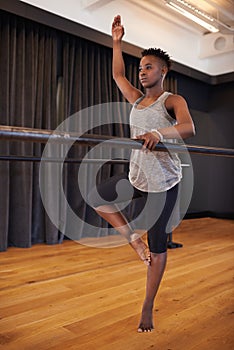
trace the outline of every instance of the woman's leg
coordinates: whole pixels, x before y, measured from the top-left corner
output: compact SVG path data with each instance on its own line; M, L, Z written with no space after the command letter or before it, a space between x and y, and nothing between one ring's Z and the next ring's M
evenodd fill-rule
M137 253L141 259L145 262L146 266L150 264L150 256L148 247L140 237L138 234L134 233L126 218L115 203L119 203L128 201L132 199L141 196L134 190L129 181L126 172L112 177L92 190L89 195L89 203L97 213L97 214L103 218L114 228L122 235L124 236L131 246Z
M148 267L147 275L146 292L146 296L143 305L141 318L138 329L138 332L150 332L154 328L153 323L153 318L152 311L153 313L154 300L161 282L166 265L167 257L167 252L159 254L151 253L151 263Z
M154 328L153 323L153 311L154 301L162 279L165 270L167 258L167 237L166 228L175 204L177 199L178 191L178 185L167 191L165 204L162 213L157 221L148 232L148 241L151 254L151 262L150 266L148 266L145 298L142 309L142 313L141 318L138 329L138 332L149 332ZM159 195L155 195L155 199L154 201L156 204L158 200L162 200L163 196Z
M128 222L126 218L121 211L119 211L116 205L105 205L94 208L98 215L105 219L111 226L117 230L120 234L124 236L131 246L136 252L140 258L147 266L150 265L150 255L148 247L138 234L134 233Z

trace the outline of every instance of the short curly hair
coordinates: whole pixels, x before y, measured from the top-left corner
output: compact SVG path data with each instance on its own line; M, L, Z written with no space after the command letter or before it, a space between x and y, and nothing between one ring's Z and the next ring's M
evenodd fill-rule
M150 55L154 56L162 60L166 65L169 71L170 69L172 64L171 59L167 52L164 51L159 48L148 48L150 49L146 49L141 52L142 57Z

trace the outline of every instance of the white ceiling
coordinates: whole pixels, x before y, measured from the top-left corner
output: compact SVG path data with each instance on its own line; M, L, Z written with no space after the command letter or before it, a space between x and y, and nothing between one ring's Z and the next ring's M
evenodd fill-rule
M217 20L216 25L219 29L222 34L234 34L234 0L185 0L185 1L198 9L214 18L214 20ZM186 25L203 34L205 34L206 30L197 24L188 19L174 11L164 4L167 2L163 0L129 0L133 3L137 4L143 8L146 7L166 18L170 17L171 20L181 24L182 25Z
M69 19L110 35L112 18L117 14L121 14L126 33L123 40L143 48L152 47L160 47L169 52L173 60L208 74L216 75L234 72L234 0L185 0L190 4L212 16L216 20L222 24L216 23L219 29L219 33L207 33L207 30L176 12L166 6L164 0L51 0L23 0L23 1Z

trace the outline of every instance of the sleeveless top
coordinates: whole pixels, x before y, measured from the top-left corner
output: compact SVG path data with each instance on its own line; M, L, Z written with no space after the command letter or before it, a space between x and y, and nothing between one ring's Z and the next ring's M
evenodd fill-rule
M129 180L133 186L138 189L145 192L160 192L167 191L178 183L182 177L181 163L177 153L150 151L147 153L142 150L136 150L132 149L130 161ZM165 101L171 93L165 91L154 103L141 109L137 109L137 106L144 97L145 96L140 97L133 105L130 115L130 126L131 138L135 138L137 136L153 130L172 126L176 124L176 120L171 117L168 113L165 106ZM166 142L175 142L175 140L167 139Z

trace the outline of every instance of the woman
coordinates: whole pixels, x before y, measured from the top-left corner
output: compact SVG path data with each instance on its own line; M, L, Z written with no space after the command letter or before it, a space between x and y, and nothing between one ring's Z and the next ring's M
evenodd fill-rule
M160 49L149 49L143 51L139 69L139 79L145 90L145 95L125 78L125 68L122 54L121 43L124 33L124 28L121 24L121 16L115 16L112 26L113 50L113 78L127 101L133 105L130 117L131 137L143 140L143 150L132 150L129 173L127 176L117 175L98 186L98 192L103 199L103 202L91 192L90 199L96 212L108 222L119 232L126 237L129 243L148 267L147 274L146 294L142 310L141 318L138 328L138 332L149 332L153 330L153 307L155 298L165 269L167 257L167 240L166 227L176 202L178 191L178 185L182 177L180 162L177 155L171 155L166 152L157 152L153 151L157 143L164 140L184 138L190 137L195 134L194 125L184 98L164 91L163 82L171 64L170 57ZM129 200L129 192L133 199L139 197L150 198L150 203L154 203L148 213L149 218L156 217L153 223L149 228L147 233L148 247L138 234L133 231L126 218L118 208L114 198L118 197L118 202ZM123 190L116 195L116 184L124 178L132 187L133 191Z

